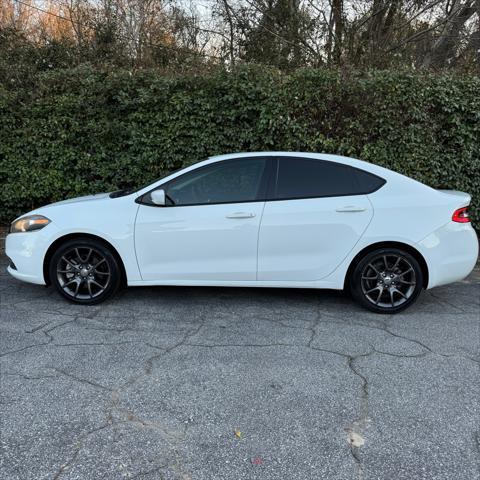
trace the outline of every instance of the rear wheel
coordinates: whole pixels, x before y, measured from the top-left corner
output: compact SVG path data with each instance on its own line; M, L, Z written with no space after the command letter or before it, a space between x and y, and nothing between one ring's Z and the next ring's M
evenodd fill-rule
M404 250L395 248L385 248L369 252L357 263L351 275L350 286L353 298L364 307L374 312L391 314L404 310L416 301L423 287L423 274L419 263L414 256Z
M50 280L62 296L73 302L83 304L95 304L103 301L115 293L119 287L121 279L121 272L117 260L110 250L100 242L92 239L81 238L71 240L61 245L52 257L49 267Z

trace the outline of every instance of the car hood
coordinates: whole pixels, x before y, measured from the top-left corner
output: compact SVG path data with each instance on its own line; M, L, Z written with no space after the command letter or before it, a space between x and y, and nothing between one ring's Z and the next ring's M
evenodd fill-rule
M85 196L73 198L57 202L55 202L45 206L44 208L48 208L48 207L61 205L78 203L85 202L93 202L107 198L109 195L109 193L100 193L98 194Z
M29 215L35 214L44 215L52 219L50 216L54 214L52 213L58 211L63 211L63 208L78 205L84 205L86 201L91 203L90 207L95 208L101 204L101 203L105 203L105 200L109 199L109 193L101 193L99 194L91 195L73 198L49 204L43 206L33 210L20 215L17 219Z

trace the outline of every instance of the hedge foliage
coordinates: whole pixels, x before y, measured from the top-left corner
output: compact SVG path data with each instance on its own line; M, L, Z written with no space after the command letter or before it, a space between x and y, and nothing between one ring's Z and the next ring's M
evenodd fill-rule
M220 71L203 75L169 78L152 71L132 72L126 71L104 72L85 67L72 70L59 70L41 75L28 85L0 85L0 221L6 222L33 208L59 199L146 183L170 171L216 154L245 151L272 150L314 151L344 154L379 164L408 175L436 188L458 189L471 193L474 198L473 214L476 221L480 221L480 78L476 76L427 75L404 72L343 73L321 70L304 70L288 75L258 67L245 67L232 72Z

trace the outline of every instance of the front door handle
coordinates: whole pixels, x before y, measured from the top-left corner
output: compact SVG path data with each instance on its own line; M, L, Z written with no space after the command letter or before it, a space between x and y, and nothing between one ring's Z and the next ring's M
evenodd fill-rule
M347 206L341 207L336 209L337 212L362 212L366 210L366 208L358 206L355 206L349 205Z
M251 218L255 217L255 214L250 212L235 212L226 216L226 218L233 219L240 219Z

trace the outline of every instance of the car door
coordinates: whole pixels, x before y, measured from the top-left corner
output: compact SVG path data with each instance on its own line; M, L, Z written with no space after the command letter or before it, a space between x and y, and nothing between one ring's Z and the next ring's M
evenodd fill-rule
M294 281L305 282L319 280L327 276L338 266L359 240L366 229L373 215L372 205L364 193L384 184L384 180L368 173L345 165L316 158L292 157L278 157L275 162L272 186L263 214L259 236L258 280L267 281Z
M135 226L135 248L139 266L143 280L159 282L168 281L218 282L256 280L258 233L264 205L269 161L265 158L254 157L219 161L188 172L159 187L165 191L167 202L165 206L155 206L149 198L150 193L141 198Z

